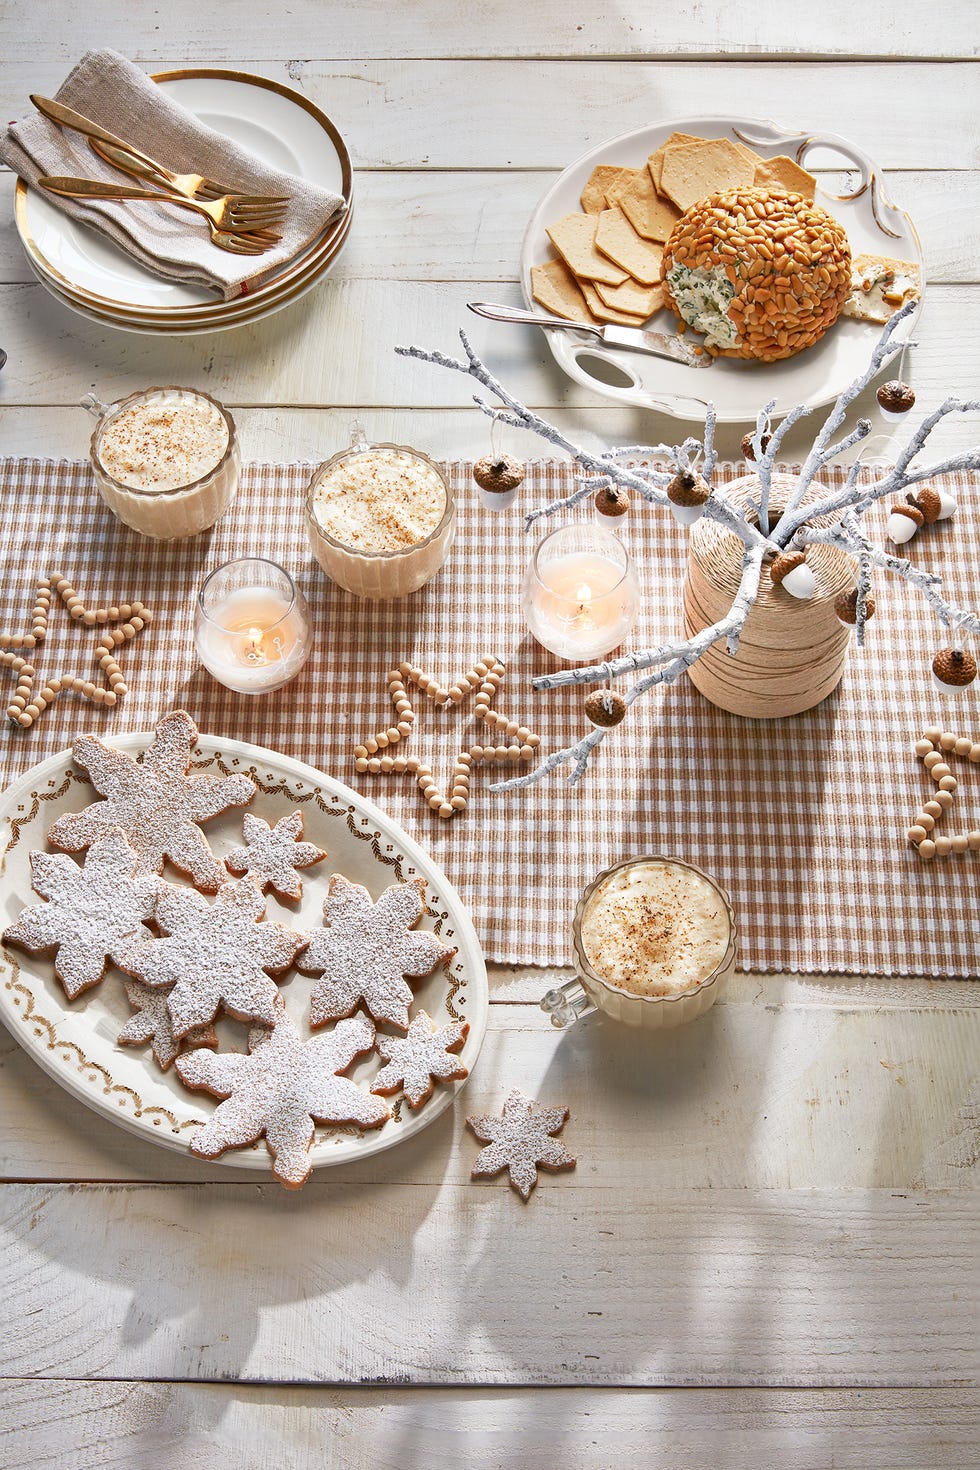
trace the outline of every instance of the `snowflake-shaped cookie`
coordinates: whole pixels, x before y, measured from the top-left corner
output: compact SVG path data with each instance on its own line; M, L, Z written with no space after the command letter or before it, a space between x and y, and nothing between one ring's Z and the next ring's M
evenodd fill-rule
M47 836L52 845L72 853L87 848L113 827L121 828L138 855L141 872L160 873L167 858L205 892L216 892L228 875L215 858L198 824L253 799L255 783L243 773L228 777L188 774L192 748L199 736L196 725L187 713L178 709L163 717L141 762L87 734L74 740L72 751L74 761L87 771L97 792L104 798L77 812L65 814L54 823Z
M472 1166L471 1178L492 1178L507 1167L511 1184L526 1202L536 1184L538 1167L556 1171L575 1167L576 1161L561 1141L551 1136L561 1130L569 1115L568 1108L542 1108L515 1087L508 1095L501 1116L470 1117L465 1121L477 1138L489 1145L481 1150Z
M179 1056L176 1069L186 1086L224 1098L205 1127L191 1138L191 1151L203 1158L216 1158L228 1149L250 1145L264 1134L274 1160L273 1173L287 1188L299 1188L311 1174L314 1122L355 1125L365 1130L379 1127L391 1116L387 1106L338 1074L346 1070L356 1057L372 1049L375 1027L363 1017L341 1021L331 1032L303 1041L280 999L273 1029L254 1027L249 1035L249 1053L214 1054L200 1050Z
M266 901L250 877L225 883L212 902L192 889L163 885L156 907L156 921L166 937L149 941L115 957L121 968L153 988L173 986L167 998L175 1037L183 1037L193 1028L213 1021L220 1005L237 1020L274 1022L278 992L272 976L288 969L304 937L280 925L263 922Z
M457 1055L464 1043L470 1027L464 1022L453 1022L437 1028L424 1010L419 1010L413 1018L405 1038L380 1035L376 1038L376 1049L387 1064L380 1070L371 1087L371 1092L384 1096L392 1096L401 1088L410 1107L417 1110L431 1095L436 1080L447 1082L467 1077L468 1071Z
M310 943L296 963L304 972L321 976L311 995L311 1026L318 1027L336 1018L349 1017L362 1001L373 1017L407 1031L413 993L404 977L418 978L430 974L439 963L446 964L457 951L430 931L414 931L424 912L424 879L389 886L373 904L367 889L335 873L331 878L323 909L325 928L306 936Z
M131 1017L117 1037L119 1045L140 1046L150 1042L153 1056L163 1072L167 1072L183 1046L216 1048L219 1044L217 1034L212 1024L192 1028L182 1040L174 1036L172 1023L167 1003L168 991L161 989L153 989L134 979L127 979L125 983L126 994L136 1013Z
M17 920L2 937L34 953L55 949L54 968L70 1000L97 983L104 977L107 961L142 936L149 937L141 922L152 917L158 884L156 877L138 874L138 858L120 829L112 829L90 847L82 867L68 856L31 851L32 887L47 902L24 909Z
M302 881L296 870L306 868L323 860L327 854L310 842L303 841L303 813L295 809L272 826L252 813L245 813L243 825L244 844L225 856L226 867L234 874L246 874L254 878L263 892L270 886L281 897L299 899L302 894Z

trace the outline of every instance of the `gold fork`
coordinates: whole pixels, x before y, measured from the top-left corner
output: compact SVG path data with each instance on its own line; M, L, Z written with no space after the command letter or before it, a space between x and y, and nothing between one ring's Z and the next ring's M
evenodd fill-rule
M245 201L237 196L226 196L211 202L186 199L182 196L101 181L61 176L46 176L38 179L38 186L50 192L69 197L94 199L137 200L186 208L203 215L210 223L213 243L237 253L261 254L282 237L268 228L280 221L285 213L285 206ZM239 245L229 243L231 238L237 238Z
M190 199L212 200L236 193L232 189L204 176L194 173L176 173L158 163L134 145L120 139L90 119L57 101L33 94L30 100L41 113L60 126L70 128L88 137L95 151L107 158L103 148L118 150L118 157L106 160L134 176L142 177L165 188L170 188ZM244 195L242 197L269 203L285 203L289 200L282 196Z

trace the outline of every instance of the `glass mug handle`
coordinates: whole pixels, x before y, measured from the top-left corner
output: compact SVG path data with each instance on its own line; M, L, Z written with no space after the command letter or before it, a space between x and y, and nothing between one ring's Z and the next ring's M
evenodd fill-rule
M548 1014L552 1025L557 1028L563 1028L592 1013L598 1008L577 978L548 991L539 1002L540 1008Z
M79 406L87 410L93 417L100 419L106 415L112 406L104 403L94 393L88 392L79 401Z

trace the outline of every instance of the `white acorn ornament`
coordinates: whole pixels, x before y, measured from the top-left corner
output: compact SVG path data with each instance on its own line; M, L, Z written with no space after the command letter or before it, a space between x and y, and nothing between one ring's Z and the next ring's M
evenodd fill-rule
M689 470L683 470L678 472L668 484L666 492L674 518L682 525L690 526L700 518L710 493L709 487L701 476Z
M799 600L808 600L812 598L816 589L816 579L812 569L806 564L806 555L803 550L777 554L770 566L770 576L773 583Z
M894 544L901 545L911 541L919 528L924 524L925 518L923 511L915 504L911 496L907 501L892 504L886 526L886 535Z
M900 380L890 380L877 389L876 397L882 417L891 422L901 422L915 404L915 394L910 385Z
M975 681L977 674L977 663L973 655L965 650L957 648L944 648L937 653L932 662L933 681L942 693L955 696L963 693Z
M476 461L472 470L481 502L490 509L501 510L508 508L514 501L525 474L525 466L510 454L495 454L491 453Z

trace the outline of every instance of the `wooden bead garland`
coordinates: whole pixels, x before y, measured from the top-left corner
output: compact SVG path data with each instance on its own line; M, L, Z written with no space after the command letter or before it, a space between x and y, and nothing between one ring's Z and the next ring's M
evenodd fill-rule
M945 757L949 755L956 755L975 764L980 763L980 743L934 726L928 728L922 737L913 744L913 751L936 784L935 797L925 801L905 834L923 860L980 850L980 829L948 836L934 833L936 825L953 805L957 782Z
M808 548L807 561L817 580L813 597L802 602L774 584L764 569L757 600L747 617L736 656L730 656L723 641L712 646L688 670L688 676L701 693L715 705L743 717L779 719L816 706L836 688L845 670L850 636L833 609L836 596L853 588L854 576L850 559L837 548L817 544ZM742 542L716 522L703 518L692 528L683 602L684 636L688 639L725 616L731 606L741 578ZM796 481L778 474L771 477L771 517L774 522ZM727 493L743 507L758 491L758 481L754 474L734 483ZM818 485L810 492L816 497L822 493Z
M406 660L387 673L387 688L399 721L354 747L355 770L374 774L411 773L431 809L445 820L466 809L472 765L482 762L504 761L515 763L532 760L540 744L540 737L532 730L492 708L505 671L504 664L492 656L479 661L456 682L445 688L431 675ZM473 712L491 732L496 732L515 744L474 744L456 754L448 793L441 791L433 778L431 768L414 757L379 756L378 752L392 747L411 732L416 717L407 689L412 684L439 707L458 705L476 690Z
M112 650L136 637L151 620L153 614L140 602L89 610L64 576L53 574L39 579L29 634L0 634L0 664L10 667L18 677L16 689L6 712L11 722L23 728L29 727L62 692L73 692L97 704L111 707L129 691ZM91 627L119 621L123 626L105 631L95 645L93 656L107 681L104 686L76 675L66 674L49 678L37 692L34 688L36 670L32 661L13 650L34 650L46 640L52 593L60 597L72 621Z

